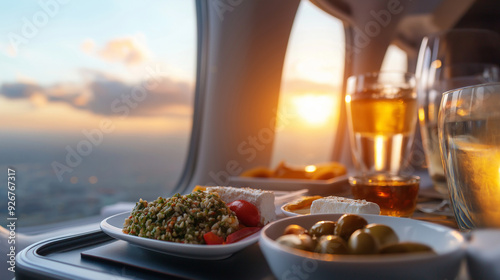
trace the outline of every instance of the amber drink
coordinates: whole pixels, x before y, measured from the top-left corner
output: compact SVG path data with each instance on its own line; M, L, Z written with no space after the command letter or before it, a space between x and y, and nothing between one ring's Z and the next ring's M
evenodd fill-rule
M363 199L378 204L381 210L381 215L401 217L411 217L415 209L419 190L419 177L415 176L378 175L374 175L372 176L360 176L350 177L349 181L354 198L359 199Z
M417 121L417 104L412 75L400 73L402 81L394 83L397 79L367 81L365 76L362 83L359 76L349 78L346 100L346 105L352 151L358 171L365 174L374 173L381 173L398 174L407 162L409 156ZM380 77L383 73L377 73ZM360 88L360 84L365 85Z

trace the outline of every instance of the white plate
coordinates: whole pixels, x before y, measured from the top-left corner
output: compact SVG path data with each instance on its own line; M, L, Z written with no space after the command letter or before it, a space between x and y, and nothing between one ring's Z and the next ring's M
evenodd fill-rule
M345 196L351 193L349 184L348 183L348 174L327 180L288 179L266 178L236 177L229 177L229 185L236 187L247 187L266 190L293 191L304 189L308 189L310 195L324 195L322 196L330 195Z
M258 240L260 232L255 233L235 243L220 245L211 245L185 244L158 240L129 235L122 232L123 224L125 220L130 214L130 212L126 212L120 214L114 215L103 220L100 224L102 231L114 238L125 241L137 246L158 252L181 257L196 259L207 259L214 260L226 258L250 245L255 244Z

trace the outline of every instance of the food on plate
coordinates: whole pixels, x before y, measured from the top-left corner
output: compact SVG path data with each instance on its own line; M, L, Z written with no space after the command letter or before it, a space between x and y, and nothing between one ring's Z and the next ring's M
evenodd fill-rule
M314 171L314 168L310 168L311 166L308 166L309 170L312 170L310 179L315 180L327 180L333 178L339 177L344 175L348 173L346 168L343 164L336 162L331 162L329 163L314 165L313 166L317 168Z
M383 245L398 243L399 239L397 235L392 228L386 225L380 224L373 224L375 223L365 226L363 230L373 236L379 245L380 246L385 246Z
M275 200L274 192L270 191L264 191L259 189L245 188L226 187L220 186L215 186L213 187L205 187L206 191L213 193L216 192L225 203L230 203L237 200L244 200L256 206L259 211L260 215L260 224L265 225L270 222L274 220L276 216L275 211L274 199Z
M380 214L380 207L375 203L364 200L360 200L341 197L335 196L329 196L323 198L317 199L312 202L310 209L310 214L323 214L340 213L363 214Z
M255 227L259 225L260 221L260 215L259 211L256 206L245 200L236 200L226 205L236 214L240 222L246 226L251 227Z
M229 244L234 243L261 230L261 227L243 227L235 232L228 235L225 240L221 237L217 235L212 231L205 233L203 237L204 237L205 243L209 245L214 245Z
M257 232L261 230L261 227L245 227L227 236L225 243L227 244L234 243L240 240Z
M141 199L136 204L130 215L125 221L123 231L126 234L155 239L182 243L199 244L205 244L204 236L206 233L211 232L224 239L230 234L239 230L239 223L235 214L216 193L199 191L185 195L177 194L170 198L164 198L160 197L156 200L152 202L148 202Z
M266 167L260 166L253 168L242 172L240 175L242 177L253 177L264 178L268 178L273 176L273 171Z
M310 207L313 201L322 198L322 196L304 196L302 197L297 199L291 202L290 202L283 206L283 210L299 214L309 214L310 212Z
M290 230L290 228L303 228L298 225L290 225L284 230L283 235L276 239L276 243L289 247L302 250L324 254L359 255L388 254L415 253L423 252L436 254L430 246L421 243L405 241L401 242L393 229L386 225L378 224L369 224L363 217L353 214L344 214L336 221L320 221L315 224L308 230Z
M122 231L126 234L166 241L195 244L209 244L209 245L234 243L260 230L262 226L275 219L274 206L274 192L245 188L219 187L205 187L197 186L192 193L185 195L177 194L170 198L160 198L150 203L141 199L136 204L130 215L125 221Z
M221 237L219 236L215 233L211 231L208 232L203 235L203 236L205 243L209 245L214 245L223 244L225 240Z
M345 240L347 241L353 232L364 227L368 224L366 220L362 217L357 215L351 214L343 214L338 220L336 224L335 231L335 235L337 235L341 237Z
M335 233L335 229L337 224L336 222L328 221L322 221L313 225L309 231L309 234L317 238L318 238L324 235L332 235Z
M288 165L284 162L280 162L275 169L270 169L266 167L260 166L243 171L240 175L242 177L267 178L290 179L298 179L321 180L326 180L338 177L347 174L347 169L343 164L336 162L332 162L314 165L310 165L303 167L293 167Z
M374 237L370 234L361 230L355 230L351 235L348 240L348 250L350 254L360 255L367 254L376 254L379 249L376 241Z
M285 228L284 232L285 236L287 234L293 234L297 235L307 233L307 230L304 228L298 225L290 225Z
M318 253L329 254L347 254L348 252L348 248L346 243L343 239L338 236L332 235L324 235L320 237L318 242L314 251Z
M284 235L280 237L275 241L278 242L278 243L289 247L308 251L312 251L315 247L315 243L311 236L304 234L294 235L296 234L287 234L289 235Z
M315 196L304 196L291 202L287 204L286 209L287 210L293 211L299 209L310 207L313 201L324 197L317 195Z
M307 171L304 167L300 168L296 168L288 166L284 162L280 162L276 168L274 170L272 176L273 178L290 179L310 179L312 173Z

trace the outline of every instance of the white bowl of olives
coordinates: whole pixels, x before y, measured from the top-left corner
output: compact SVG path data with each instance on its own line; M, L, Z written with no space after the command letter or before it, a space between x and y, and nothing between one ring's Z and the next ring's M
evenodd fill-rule
M454 279L458 274L461 262L465 255L465 239L458 231L439 225L410 219L376 215L330 214L320 214L291 217L279 220L265 226L261 232L259 245L274 275L279 279Z

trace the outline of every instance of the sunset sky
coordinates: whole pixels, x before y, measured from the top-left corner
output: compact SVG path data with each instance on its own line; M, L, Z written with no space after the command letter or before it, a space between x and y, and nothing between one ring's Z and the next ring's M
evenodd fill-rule
M0 131L9 132L56 132L62 135L79 134L80 130L94 128L104 119L111 118L117 127L116 133L177 134L188 136L191 121L196 54L196 29L194 1L178 0L159 0L126 2L116 1L71 1L46 8L35 1L10 1L0 3L0 60L0 116L3 120ZM277 137L277 154L286 153L286 149L299 147L313 160L329 155L328 151L314 149L316 142L329 147L334 135L340 99L340 88L344 66L344 41L342 24L307 1L302 2L291 35L284 67L280 108L293 113L296 118L284 125ZM147 98L128 102L121 96L124 92L140 94L147 90ZM299 135L306 135L302 143L289 141Z
M33 131L52 131L71 134L83 128L95 127L103 118L112 117L118 128L117 133L125 133L133 131L154 132L158 130L185 131L190 124L192 92L196 52L195 41L196 35L194 1L163 1L129 2L125 5L118 1L95 2L91 1L71 2L47 8L36 2L20 1L0 4L0 12L2 19L0 26L0 49L2 65L0 69L0 115L5 121L0 129L11 132L24 130ZM140 98L129 103L121 99L124 92L132 93L135 89ZM45 23L39 13L45 13ZM152 9L145 9L143 5L149 5Z
M96 2L70 2L56 6L44 7L36 2L17 2L0 4L0 12L2 19L0 26L0 49L2 64L0 71L0 115L5 122L0 129L6 131L53 131L72 134L81 129L95 127L102 118L111 117L120 128L117 133L138 130L145 132L161 129L175 131L188 129L190 122L196 51L195 44L196 33L194 1L164 1L128 2L125 6L119 1L99 2L99 11L95 11ZM297 20L301 24L295 24L285 66L283 89L289 95L307 95L310 106L315 102L334 105L333 96L314 98L315 95L333 94L331 85L338 84L343 67L342 58L342 37L335 36L341 32L340 24L306 1L299 11ZM123 92L131 92L138 86L144 88L145 82L152 82L153 86L146 99L133 108L120 99ZM326 125L334 114L324 112L318 116L307 116L307 111L312 111L306 107L298 110L303 116L303 125ZM283 99L284 104L292 109L301 103L290 99ZM45 13L47 21L43 22L43 17L36 16ZM47 17L47 8L53 13Z

